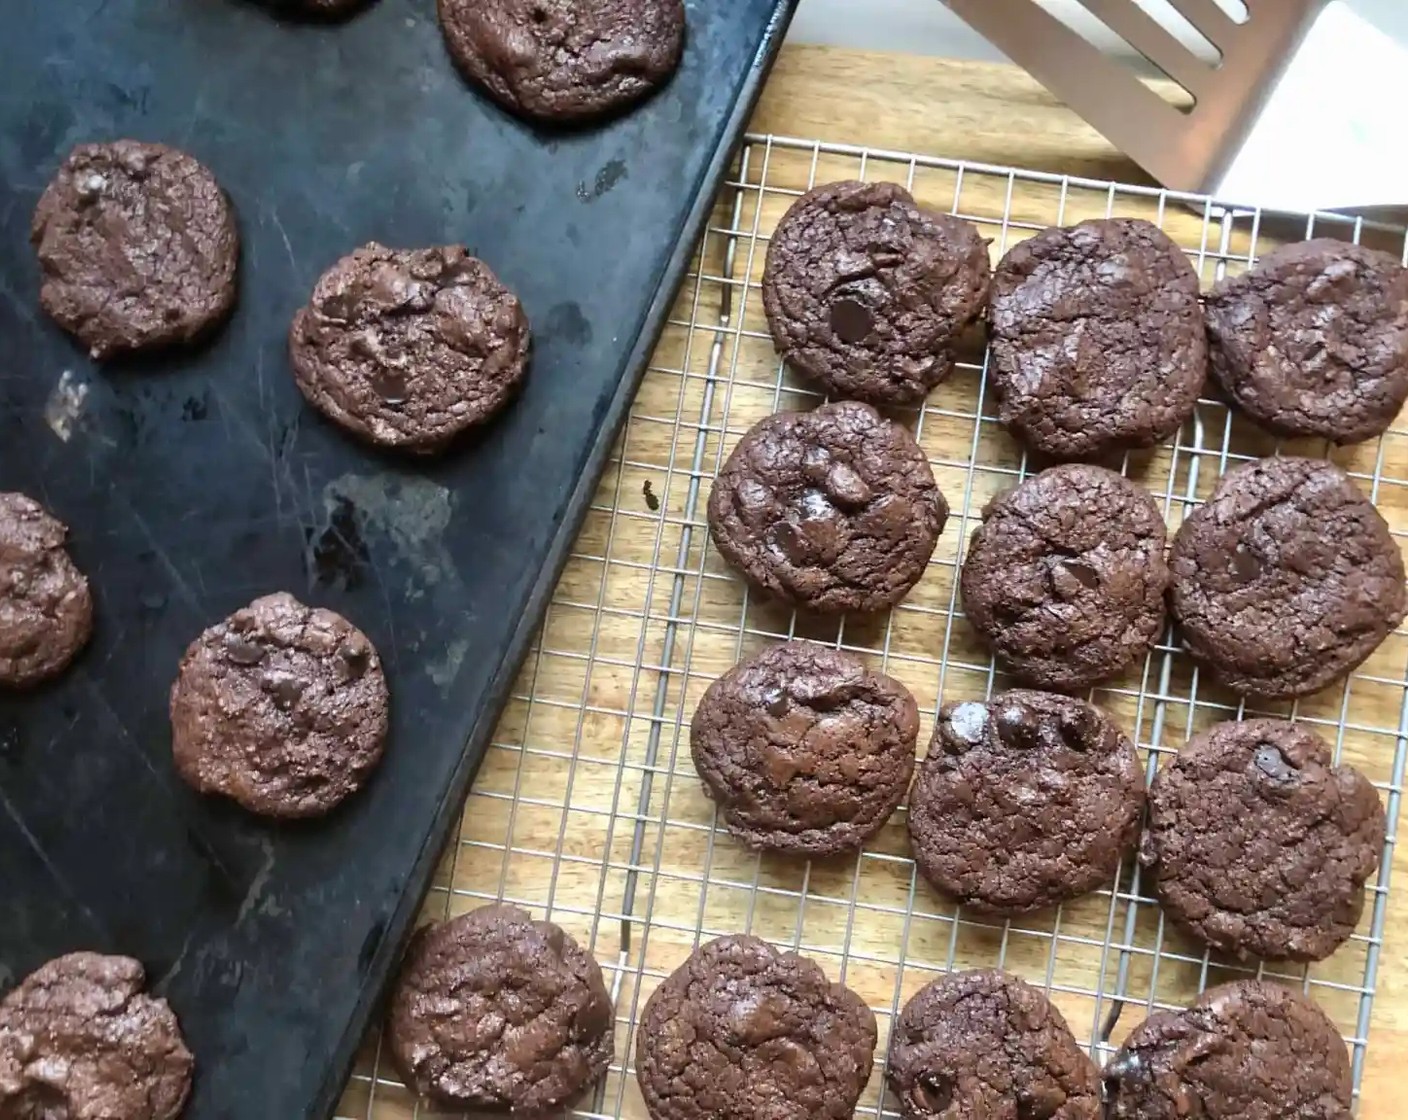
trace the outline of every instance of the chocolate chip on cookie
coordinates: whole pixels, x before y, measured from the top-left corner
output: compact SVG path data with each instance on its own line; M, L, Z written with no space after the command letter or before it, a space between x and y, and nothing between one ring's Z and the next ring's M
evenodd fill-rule
M795 640L772 647L738 665L710 685L695 711L689 736L695 765L729 830L753 848L820 857L858 848L881 828L904 797L913 771L919 712L913 697L896 679L869 671L855 655Z
M994 969L951 973L928 984L906 1003L892 1031L889 1046L888 1077L905 1120L986 1120L990 1118L1061 1120L1101 1120L1101 1081L1097 1067L1080 1047L1060 1013L1041 992L1014 975Z
M1187 516L1173 541L1169 564L1172 575L1170 607L1191 652L1229 687L1252 697L1287 698L1311 694L1342 678L1365 660L1403 619L1405 612L1404 564L1399 548L1382 516L1340 468L1320 460L1284 457L1260 460L1234 468L1220 480L1207 502Z
M1208 295L1205 304L1212 373L1228 396L1261 426L1286 436L1316 436L1342 443L1362 441L1384 432L1395 419L1408 395L1408 270L1389 254L1331 239L1317 239L1281 247L1264 256L1252 270L1219 283Z
M740 440L715 480L708 504L708 522L715 546L756 588L788 604L822 613L881 611L897 604L921 578L949 512L925 455L908 431L864 403L839 401L808 412L774 414L760 421Z
M363 786L381 757L388 726L388 691L380 660L368 637L334 611L306 606L285 592L263 597L206 631L185 652L170 697L174 763L181 776L200 792L221 794L262 815L287 818L322 815Z
M1151 787L1149 821L1141 842L1141 861L1152 869L1164 912L1215 950L1241 956L1307 961L1324 959L1352 935L1364 907L1364 884L1378 867L1385 836L1385 811L1371 782L1350 766L1333 766L1331 747L1303 725L1272 718L1221 723L1191 740L1158 773Z
M1102 711L1085 701L1046 692L1013 689L986 702L964 701L943 706L911 797L908 820L913 852L920 871L938 890L966 905L991 912L1016 913L1056 904L1111 883L1121 859L1135 844L1144 802L1144 780L1135 747Z
M1133 482L1104 468L1073 464L1049 468L992 500L983 511L983 522L974 534L962 570L960 589L967 619L992 645L1002 667L1027 684L1064 691L1086 688L1110 677L1145 655L1163 627L1168 573L1165 561L1166 527L1152 496Z
M762 284L764 306L775 344L787 363L836 397L886 405L915 405L953 370L957 338L982 315L990 276L987 244L969 222L921 207L899 184L846 181L818 187L804 195L784 215L770 241Z
M702 945L651 993L636 1031L636 1072L651 1120L849 1120L870 1075L877 1038L876 1017L857 995L842 985L831 983L815 963L794 953L779 952L757 938L739 935L720 938Z
M1335 1027L1315 1004L1288 989L1268 981L1244 980L1210 988L1187 1010L1157 1012L1136 1028L1104 1070L1107 1118L1117 1120L1350 1120L1353 1082L1349 1053Z
M596 960L559 927L508 905L489 905L418 931L407 951L391 995L386 1028L387 1046L408 1087L449 1107L523 1116L555 1115L603 1076L613 1055L613 1007Z
M1207 345L1197 275L1184 253L1154 225L1139 219L1096 219L1070 227L1048 229L1010 249L994 270L988 313L991 342L990 381L998 397L1000 421L1031 448L1059 459L1090 459L1121 450L1152 446L1174 433L1193 411L1207 374Z

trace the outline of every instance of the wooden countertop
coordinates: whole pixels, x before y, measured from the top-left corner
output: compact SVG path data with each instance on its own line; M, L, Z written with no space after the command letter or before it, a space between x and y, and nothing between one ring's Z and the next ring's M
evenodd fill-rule
M892 822L877 840L875 861L798 868L749 856L710 829L711 811L689 762L688 717L705 684L738 657L741 587L700 541L698 496L700 471L690 465L689 444L707 434L706 476L726 440L777 404L770 388L756 401L746 389L722 391L723 415L700 403L719 336L700 316L700 290L717 305L722 246L730 219L722 206L716 211L700 277L685 287L555 597L538 648L530 655L466 806L459 843L447 854L426 912L436 918L503 897L549 914L595 952L616 992L618 1061L590 1112L633 1119L646 1115L629 1070L633 1026L644 996L689 950L701 925L711 934L747 928L775 940L803 942L830 972L850 960L845 979L877 1009L897 1004L929 976L894 961L951 959L1041 972L1053 935L1000 934L930 913L936 903L913 895L903 825ZM1142 184L1147 178L1021 71L1009 66L788 46L767 87L750 130ZM1408 964L1398 929L1408 911L1408 883L1390 900L1363 1083L1360 1120L1389 1120L1405 1111L1395 1095L1398 1067L1408 1056ZM362 1120L409 1120L420 1111L381 1056L373 1031L337 1116ZM736 384L771 383L777 364L755 309L745 311L737 340L725 343ZM1097 942L1067 944L1076 991L1109 976ZM1355 716L1381 727L1397 725L1396 688L1355 698ZM895 674L916 688L926 737L937 698L917 666L902 657ZM1408 485L1378 497L1398 531L1408 530ZM1383 781L1387 738L1365 756L1347 743L1347 754ZM1062 1003L1078 1034L1090 1037L1090 1001ZM1381 465L1408 478L1408 439L1399 438ZM934 585L950 579L956 532L936 557ZM1346 948L1339 975L1355 984L1366 948ZM786 617L747 607L748 627L787 628ZM929 629L909 621L898 640L932 641ZM1373 447L1353 453L1353 469L1373 469ZM879 1108L878 1076L861 1102L864 1112ZM863 919L848 920L846 897L869 906ZM1400 849L1392 871L1401 882L1408 850ZM1353 991L1336 1012L1353 1023ZM749 252L747 266L756 282L762 254ZM671 601L671 581L685 590L684 608ZM864 628L846 643L875 644ZM669 634L680 620L680 646Z

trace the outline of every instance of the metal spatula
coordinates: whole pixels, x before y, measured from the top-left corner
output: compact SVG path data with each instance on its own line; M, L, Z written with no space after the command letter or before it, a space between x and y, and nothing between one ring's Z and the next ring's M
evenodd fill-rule
M1186 91L1193 106L1175 106L1144 83L1130 66L1106 55L1034 0L943 0L949 7L1061 98L1166 187L1213 195L1224 203L1294 211L1391 207L1408 203L1408 143L1404 142L1401 114L1408 101L1408 52L1337 0L1244 0L1248 15L1239 23L1214 0L1165 0L1221 54L1220 63L1201 59L1134 0L1079 0L1085 9Z

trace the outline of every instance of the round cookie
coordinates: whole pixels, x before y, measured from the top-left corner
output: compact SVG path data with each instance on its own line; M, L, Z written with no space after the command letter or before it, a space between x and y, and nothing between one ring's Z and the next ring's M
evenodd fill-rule
M985 702L967 701L944 705L910 800L908 822L914 856L921 872L940 891L967 906L992 912L1015 913L1051 906L1111 883L1121 859L1137 838L1144 801L1144 778L1134 745L1101 710L1082 700L1044 692L1013 690Z
M914 765L919 713L914 698L898 680L869 671L856 656L798 640L771 647L734 667L709 686L694 713L689 740L695 765L729 830L753 848L820 858L860 847L883 826L907 792Z
M393 1059L408 1086L418 1094L454 1108L532 1116L556 1114L604 1075L613 1055L613 1008L597 962L560 928L510 905L489 905L418 931L411 941L391 996L385 1036Z
M508 109L526 117L549 122L573 122L595 117L639 101L665 83L678 65L683 49L686 18L683 0L438 0L439 21L449 52L459 70Z
M923 208L898 184L845 181L814 188L790 207L771 237L762 284L764 306L774 343L787 364L823 387L832 396L890 406L917 404L952 371L958 337L981 316L987 297L990 269L986 242L969 222Z
M309 304L295 315L290 332L290 353L296 383L309 402L341 427L373 444L420 453L437 453L464 431L493 417L511 400L526 375L531 333L521 304L484 263L458 245L399 251L371 242L335 263L317 282Z
M1206 296L1205 309L1212 373L1226 394L1257 423L1280 435L1321 437L1341 443L1358 442L1383 433L1394 420L1408 395L1408 271L1390 254L1331 239L1318 239L1281 247L1263 257L1251 271L1222 281Z
M831 984L816 963L794 953L780 953L755 937L740 935L719 938L700 947L650 995L636 1033L636 1071L648 1113L655 1120L848 1120L870 1076L877 1036L876 1017L857 995L840 984Z
M1303 725L1273 718L1221 723L1189 741L1173 760L1160 769L1151 787L1149 820L1141 840L1140 861L1152 869L1165 913L1215 950L1241 957L1304 961L1324 960L1352 935L1364 907L1364 884L1377 869L1385 836L1385 812L1373 784L1350 766L1333 767L1331 747Z
M708 522L715 547L754 587L787 604L822 613L881 611L897 604L921 578L949 512L924 453L907 430L861 402L837 402L809 412L783 412L764 418L742 437L715 480L708 503Z
M1100 1072L1075 1039L1063 1017L1042 992L1015 976L995 969L951 973L929 983L906 1003L890 1036L887 1074L905 1120L988 1120L995 1117L1053 1120L1101 1120L1102 1106Z
M262 597L206 631L190 645L182 659L170 700L174 762L181 777L200 792L226 795L254 813L279 818L309 817L326 813L363 785L381 757L388 726L388 691L380 660L368 637L335 612L306 606L285 592Z
M121 140L109 143L80 145L71 152L41 197L33 217L31 236L42 273L40 304L51 317L86 346L95 359L193 341L224 321L235 304L239 241L230 203L209 169L188 154L160 144Z
M967 620L992 646L1004 669L1027 684L1064 691L1082 690L1112 676L1145 655L1163 628L1168 571L1165 560L1166 527L1155 501L1141 486L1102 467L1072 464L1049 468L988 502L965 558L959 583Z
M1175 432L1192 413L1207 374L1207 345L1197 275L1184 253L1154 225L1139 219L1099 219L1044 231L1012 248L995 267L988 310L991 353L990 380L999 400L999 420L1031 448L1058 459L1089 459L1128 449L1152 446Z
M1242 980L1210 988L1187 1010L1156 1012L1137 1027L1103 1072L1108 1120L1327 1120L1350 1120L1353 1076L1345 1044L1328 1017L1308 999L1269 981Z
M1213 670L1225 685L1248 696L1279 698L1304 696L1324 688L1361 664L1402 620L1405 612L1404 561L1384 519L1340 468L1320 460L1284 457L1259 460L1236 467L1221 478L1207 502L1187 516L1175 537L1170 553L1171 586L1170 607L1192 655Z
M28 497L14 492L0 492L0 687L25 688L53 677L66 668L90 639L93 621L93 604L87 579L75 566L64 547L68 528Z
M144 994L144 968L133 959L78 951L46 962L0 1000L0 1116L13 1120L98 1120L175 1120L181 1114L190 1090L194 1061L184 1042L177 1019L165 1000Z

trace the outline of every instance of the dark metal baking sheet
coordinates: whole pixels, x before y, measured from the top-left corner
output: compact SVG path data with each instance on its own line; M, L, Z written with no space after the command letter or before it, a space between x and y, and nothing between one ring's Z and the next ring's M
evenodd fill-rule
M328 1114L570 543L737 137L790 16L790 0L693 0L685 62L668 89L633 114L600 127L554 134L523 126L465 88L446 60L430 0L383 0L343 25L285 22L245 0L0 0L0 488L33 494L72 526L72 552L95 586L98 615L94 642L70 673L38 693L0 698L0 989L50 956L81 947L136 955L179 1014L199 1064L190 1120L267 1120ZM286 370L285 327L320 272L344 251L373 238L398 246L464 241L520 293L534 325L535 357L527 390L503 419L444 459L425 463L375 454L345 438L305 407ZM203 628L260 594L283 588L346 614L373 637L389 665L394 721L387 757L369 788L325 821L269 825L185 789L170 768L166 692L183 647ZM243 243L240 304L229 326L197 350L100 370L39 313L27 223L42 186L73 143L124 136L176 143L209 164L235 200Z

